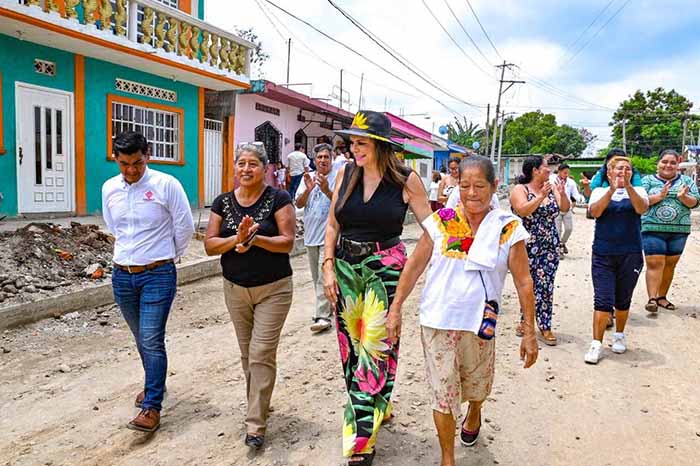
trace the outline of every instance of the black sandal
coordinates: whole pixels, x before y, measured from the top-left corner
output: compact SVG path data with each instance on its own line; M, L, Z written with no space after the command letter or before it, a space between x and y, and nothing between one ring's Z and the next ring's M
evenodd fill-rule
M359 460L348 460L348 466L372 466L373 461L375 454L375 450L371 453L367 454L353 454L352 457L357 457L362 458Z
M645 310L651 313L656 313L658 310L658 298L650 298L645 306Z
M656 298L657 305L665 309L673 311L676 310L676 306L667 299L665 295L660 297ZM659 302L662 300L666 301L667 305L664 305Z
M264 443L264 435L255 435L247 434L245 438L245 445L252 448L256 450L260 450Z

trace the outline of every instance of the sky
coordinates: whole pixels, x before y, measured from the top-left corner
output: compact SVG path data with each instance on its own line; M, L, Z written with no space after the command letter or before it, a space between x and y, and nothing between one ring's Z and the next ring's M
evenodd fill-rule
M483 127L487 119L486 106L490 103L492 118L498 94L499 65L505 61L514 65L505 72L505 79L527 81L512 87L502 98L502 110L516 115L539 109L557 116L557 122L587 128L599 137L594 147L606 147L611 139L608 124L617 105L639 89L674 88L696 104L700 98L700 63L698 26L700 13L696 0L331 0L400 56L408 68L387 54L335 8L329 0L271 0L276 4L319 29L348 47L341 46L263 0L206 0L205 20L227 30L253 27L270 58L262 70L264 78L280 84L287 81L287 38L292 38L290 78L294 90L338 105L340 73L343 69L344 109L358 111L362 74L362 109L392 112L435 134L441 126L462 117Z

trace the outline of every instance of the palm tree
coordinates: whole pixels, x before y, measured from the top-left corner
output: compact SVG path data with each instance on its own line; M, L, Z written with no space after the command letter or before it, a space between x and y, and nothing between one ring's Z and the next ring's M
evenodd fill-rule
M459 118L455 117L455 120L447 125L448 133L448 138L450 141L468 148L471 148L473 143L476 141L482 142L483 146L483 140L485 135L484 130L480 128L478 124L468 121L464 116L461 122Z

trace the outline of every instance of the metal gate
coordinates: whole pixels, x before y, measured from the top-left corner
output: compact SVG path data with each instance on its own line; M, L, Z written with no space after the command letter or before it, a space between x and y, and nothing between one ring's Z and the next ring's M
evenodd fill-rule
M210 206L217 195L222 194L223 170L223 122L218 120L204 119L204 141L205 163L205 205Z

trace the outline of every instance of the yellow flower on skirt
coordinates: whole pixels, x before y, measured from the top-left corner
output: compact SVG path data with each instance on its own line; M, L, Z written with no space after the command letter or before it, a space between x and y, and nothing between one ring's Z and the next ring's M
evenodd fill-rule
M343 430L343 455L347 457L351 456L354 452L355 444L356 434L353 429L353 424L345 424Z
M362 295L358 295L357 302L350 297L346 297L345 308L340 315L344 321L353 346L357 354L365 353L375 360L384 360L387 356L385 352L390 348L384 340L388 337L386 329L386 315L384 303L378 299L374 291L370 288L366 290L364 301Z

